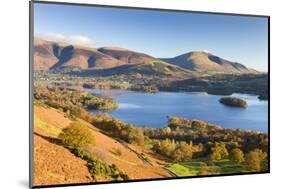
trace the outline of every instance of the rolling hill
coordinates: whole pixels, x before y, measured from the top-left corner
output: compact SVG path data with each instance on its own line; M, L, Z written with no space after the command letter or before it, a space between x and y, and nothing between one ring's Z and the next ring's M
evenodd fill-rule
M241 64L234 62L232 62L214 55L208 52L202 51L194 51L188 53L177 56L173 58L168 58L162 59L162 60L189 70L194 71L199 73L210 74L246 74L250 73L252 74L257 73L259 72L255 70L247 67Z
M86 47L76 46L60 43L50 42L39 39L35 39L34 44L34 70L36 71L40 70L47 71L69 71L74 74L78 74L81 76L105 76L123 74L138 74L164 76L182 77L193 76L195 73L180 67L176 65L170 64L149 55L116 47L105 47L97 49Z
M48 71L53 70L76 69L74 68L83 69L101 69L114 67L119 66L125 64L125 63L105 54L102 53L97 50L98 49L79 46L75 46L67 44L46 41L39 39L35 39L34 44L34 70L39 70Z
M45 41L41 39L34 39L34 70L51 71L59 71L69 72L83 76L104 76L126 74L138 74L154 76L166 76L178 78L185 78L196 77L202 75L227 74L256 74L260 72L238 63L229 61L204 51L196 51L177 56L173 58L158 59L152 56L146 54L117 47L111 47L93 48L54 42Z

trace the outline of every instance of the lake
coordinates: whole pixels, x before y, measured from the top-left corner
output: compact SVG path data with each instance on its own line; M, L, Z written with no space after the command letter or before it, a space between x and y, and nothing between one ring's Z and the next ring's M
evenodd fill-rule
M208 95L207 93L185 92L159 92L155 94L113 89L106 90L102 89L85 89L90 93L110 97L118 101L119 106L118 109L107 112L108 114L125 122L137 125L138 126L147 126L156 128L165 127L167 123L167 116L175 116L190 119L196 119L215 124L225 128L238 128L246 130L252 130L266 132L268 131L268 101L260 101L257 96L241 94L236 94L230 95L241 98L247 101L248 105L247 109L226 106L217 101L223 96L217 95ZM92 113L98 113L100 112L92 109Z

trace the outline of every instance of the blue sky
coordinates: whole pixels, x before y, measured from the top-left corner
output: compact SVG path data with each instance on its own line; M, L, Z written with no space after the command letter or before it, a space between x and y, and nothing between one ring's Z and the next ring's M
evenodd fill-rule
M259 17L232 16L208 14L173 12L167 12L151 10L144 10L77 6L71 5L45 4L35 3L34 16L34 29L35 35L48 39L61 40L79 43L94 47L109 46L117 46L163 58L172 57L191 51L200 50L207 50L218 56L225 58L229 60L238 62L261 71L267 71L268 58L267 26L267 18Z

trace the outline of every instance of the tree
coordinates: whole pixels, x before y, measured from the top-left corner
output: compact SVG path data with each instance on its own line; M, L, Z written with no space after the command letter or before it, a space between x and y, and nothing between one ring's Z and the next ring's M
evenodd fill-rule
M176 144L174 140L166 139L164 140L160 140L162 141L156 140L155 139L153 146L153 150L158 153L170 158L172 153L173 153L176 148L177 145Z
M256 149L254 150L249 152L246 156L246 165L249 170L256 171L260 171L261 169L261 164L262 160L263 160L267 157L267 153L263 152L261 151L263 150Z
M171 157L172 152L175 150L176 146L175 142L172 140L167 139L162 141L161 140L161 145L160 149L161 153L169 157L170 155Z
M140 144L138 145L143 145L144 143L144 137L143 133L140 129L136 128L134 128L133 131L134 131L131 138L130 142L133 143Z
M114 118L110 120L109 120L105 126L105 130L109 131L110 132L115 135L118 135L119 134L121 129L124 127L124 123L120 120Z
M257 152L253 151L252 151L248 153L246 157L246 162L247 168L253 171L260 171L261 165L261 161Z
M238 163L240 163L244 161L244 155L243 151L238 148L236 148L232 150L230 154L230 159L235 162Z
M229 155L228 151L224 142L215 142L214 146L211 149L211 155L210 157L212 161L216 160L220 160L227 157Z
M189 144L181 144L173 151L172 155L172 159L173 157L174 161L180 161L191 160L192 158L193 153L192 148Z
M81 147L81 148L83 147L87 144L95 145L95 139L92 133L88 127L88 126L80 122L72 122L69 126L69 127L64 128L59 136L60 139L62 140L63 144L69 147L76 147L74 148Z
M222 157L219 150L215 149L213 150L212 151L210 158L212 161L219 160L223 159L222 158Z

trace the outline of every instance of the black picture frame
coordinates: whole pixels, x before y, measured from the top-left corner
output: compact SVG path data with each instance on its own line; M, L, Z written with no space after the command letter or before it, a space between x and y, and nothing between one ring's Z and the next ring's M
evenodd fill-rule
M198 11L187 10L167 9L156 8L138 7L124 6L108 5L77 3L62 2L50 1L35 1L31 0L33 1L29 1L29 188L43 188L62 187L73 186L96 185L104 184L121 183L125 183L138 182L151 181L172 180L179 179L202 178L220 177L227 176L254 175L252 174L266 174L270 173L270 16L268 15L243 14L233 13L216 12ZM95 182L87 183L60 184L37 186L33 186L33 149L34 145L33 136L33 117L34 119L33 110L33 62L34 64L33 56L34 22L34 4L46 4L69 5L80 6L93 7L112 8L121 9L144 10L164 11L169 12L197 13L201 14L222 15L254 17L258 17L267 18L268 26L268 37L267 35L268 43L268 80L268 142L268 171L262 172L249 172L245 173L223 174L215 175L193 176L187 176L172 178L163 178L143 179L139 179L124 181Z

